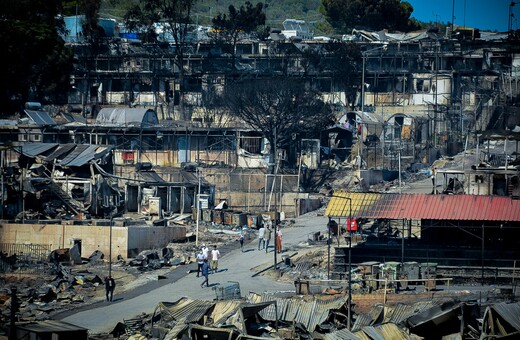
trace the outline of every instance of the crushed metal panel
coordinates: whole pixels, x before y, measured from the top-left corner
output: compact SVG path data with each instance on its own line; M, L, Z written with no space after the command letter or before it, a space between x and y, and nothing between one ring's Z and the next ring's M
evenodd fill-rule
M386 339L400 340L398 339L406 340L410 339L408 333L403 329L393 323L387 323L382 325L374 326L370 326L364 327L362 331L370 337L370 339L377 340L388 340Z
M411 332L420 336L430 336L435 338L461 331L463 322L461 317L463 304L451 301L448 301L439 306L435 306L420 313L418 313L407 319L407 324Z
M390 323L399 323L405 320L416 313L417 312L413 306L400 303L393 307L392 307L390 312L386 313L383 323L389 322Z
M189 328L189 325L184 321L186 320L181 319L176 323L174 327L169 330L164 337L163 340L176 340L180 338L179 335L186 332ZM155 334L154 335L157 337Z
M384 312L385 310L384 306L379 304L371 307L367 313L360 314L358 315L354 324L351 331L357 331L361 329L366 326L372 325L384 319Z
M158 312L162 314L168 314L172 319L176 320L185 319L186 323L196 322L200 321L210 308L214 307L214 302L199 300L194 300L184 297L173 303L169 302L162 302L157 305L153 315L158 315Z
M368 313L364 313L362 314L358 314L354 324L351 329L354 331L362 330L361 329L366 326L372 325L374 320L370 314Z
M251 303L243 303L243 301L240 305L240 310L241 308L243 316L246 318L253 316L261 312L262 310L275 303L275 301L265 301L267 302L253 304Z
M193 339L225 339L232 340L236 339L241 338L239 333L233 328L215 328L203 326L196 324L190 324L189 336Z
M482 335L483 337L487 336L492 337L496 336L500 337L505 336L509 336L515 334L520 334L520 302L512 303L507 303L503 302L487 307L484 313L482 329Z
M22 145L21 150L22 154L28 157L35 157L44 153L58 146L60 144L54 143L27 143ZM18 151L17 148L14 148L15 151Z
M316 326L324 322L328 317L332 310L338 310L345 306L349 297L345 295L329 296L314 296L308 295L304 296L278 297L274 297L270 294L264 293L262 300L265 302L273 300L277 302L268 306L259 313L261 317L267 320L273 321L277 319L290 322L299 322L305 327L307 331L312 332L315 330Z
M238 311L241 301L235 300L224 300L222 301L218 301L215 305L209 316L213 321L213 325L217 326L221 326L225 324L228 319Z
M352 340L372 340L363 333L359 331L359 335L363 335L358 337L358 333L354 333L350 331L345 328L346 329L339 330L329 333L323 335L323 339L326 340L343 340L347 339Z

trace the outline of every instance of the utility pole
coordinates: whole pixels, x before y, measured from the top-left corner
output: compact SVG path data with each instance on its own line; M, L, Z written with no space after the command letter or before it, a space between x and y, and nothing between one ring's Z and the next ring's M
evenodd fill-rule
M10 315L10 321L9 340L13 340L17 339L16 330L16 323L15 325L16 318L16 314L18 311L18 309L17 288L13 286L12 288L11 286L11 303L10 310L11 308Z
M197 168L198 186L198 188L196 198L196 216L197 214L196 221L196 247L198 247L199 233L200 210L200 204L201 184L201 177L200 170L201 169Z
M111 277L112 265L112 235L113 221L113 217L114 213L112 212L111 211L110 219L109 238L109 277Z

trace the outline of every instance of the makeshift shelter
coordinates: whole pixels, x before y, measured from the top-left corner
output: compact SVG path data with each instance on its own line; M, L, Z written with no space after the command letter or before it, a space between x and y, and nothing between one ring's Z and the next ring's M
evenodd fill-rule
M130 108L104 108L99 111L95 122L100 125L131 125L143 127L153 126L158 124L158 117L156 112L150 109Z

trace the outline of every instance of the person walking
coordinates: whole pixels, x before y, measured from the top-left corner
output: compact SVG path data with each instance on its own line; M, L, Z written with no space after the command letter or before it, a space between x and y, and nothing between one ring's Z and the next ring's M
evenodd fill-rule
M245 232L243 228L240 232L239 236L240 248L241 252L243 252L244 240L244 234Z
M210 267L212 271L212 273L214 273L218 272L218 261L220 257L220 253L218 249L217 250L217 245L215 245L213 250L211 252L211 262Z
M270 241L272 234L272 229L269 225L266 229L263 239L264 240L265 250L266 254L268 251L268 249Z
M283 252L282 251L282 233L281 229L279 225L277 225L276 228L276 235L275 246L275 250L279 253Z
M202 252L205 257L208 258L209 252L209 248L204 244L202 244Z
M204 258L203 263L201 270L202 272L202 276L204 279L202 283L201 284L201 288L203 288L205 283L207 288L208 286L209 288L209 268L208 259L206 258Z
M203 252L202 248L199 253L198 253L196 258L197 264L197 277L199 277L200 272L201 274L202 267L204 263L204 259L207 258L203 253Z
M108 302L112 302L113 298L113 295L115 287L115 281L110 275L105 278L105 282L106 300Z
M264 239L265 232L265 228L264 224L262 224L259 230L258 235L258 250L262 249L261 248L260 249L261 245L263 250L265 246Z

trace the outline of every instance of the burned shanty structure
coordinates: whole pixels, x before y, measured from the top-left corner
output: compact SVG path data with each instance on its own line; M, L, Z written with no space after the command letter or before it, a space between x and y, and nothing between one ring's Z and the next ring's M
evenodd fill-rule
M326 208L325 215L341 224L353 219L363 222L358 230L347 232L345 236L351 237L355 244L352 248L349 243L336 247L336 253L333 274L344 278L349 270L349 266L368 261L386 262L393 261L402 264L411 261L417 263L432 263L436 265L460 268L473 268L474 278L483 281L496 280L496 275L491 275L498 267L510 272L503 278L511 277L510 269L520 256L520 245L516 236L520 214L520 201L511 197L479 195L433 195L423 194L353 193L337 191ZM393 276L393 280L399 279L399 273Z
M19 152L19 175L18 180L21 187L11 186L7 190L15 190L17 194L7 195L18 200L12 204L21 204L21 210L25 216L18 217L18 219L26 219L37 220L41 218L52 219L81 219L92 216L103 216L104 210L113 209L117 211L124 199L117 186L107 178L98 170L112 172L112 148L96 145L47 143L27 143L12 151ZM35 216L29 216L32 212Z
M518 303L502 302L491 304L486 308L483 320L479 305L469 297L467 301L447 297L436 299L426 299L410 303L403 302L392 305L377 304L363 311L349 313L346 294L295 295L288 293L269 293L259 294L251 292L246 298L210 301L198 300L184 297L174 302L160 302L152 314L125 321L115 326L111 334L115 336L122 334L145 334L158 339L184 338L188 339L209 338L230 338L259 339L267 338L282 339L362 339L375 338L408 339L412 337L430 338L455 337L476 339L483 335L512 335L519 331L518 325L513 316L518 309ZM351 323L348 322L348 316L352 317Z
M478 138L481 142L475 154L464 159L463 162L454 167L442 168L442 160L437 161L431 166L434 170L433 176L438 187L436 192L451 194L497 195L518 198L520 194L520 157L519 149L520 133L516 131L500 131L490 130L479 134Z

